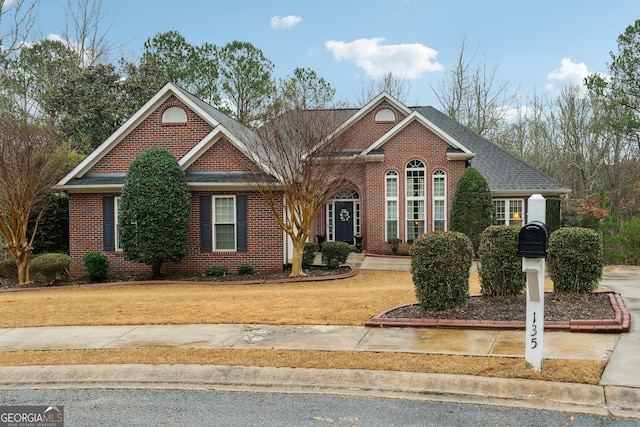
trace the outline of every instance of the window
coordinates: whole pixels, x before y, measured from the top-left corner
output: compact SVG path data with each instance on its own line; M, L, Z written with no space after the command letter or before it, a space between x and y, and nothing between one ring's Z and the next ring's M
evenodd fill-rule
M122 248L120 244L119 226L118 221L119 223L119 214L121 197L117 195L114 199L114 223L115 245L115 250L121 252Z
M383 109L379 111L378 111L375 116L375 121L378 122L395 122L395 116L394 112L389 109Z
M213 210L213 238L214 250L236 250L236 224L235 197L231 196L222 196L220 197L214 197Z
M446 176L445 172L441 170L437 170L433 174L433 231L446 231Z
M406 175L406 199L407 207L406 211L407 229L407 240L412 240L425 232L425 202L426 198L425 183L425 166L423 162L418 160L412 160L407 164Z
M182 108L173 106L175 107L170 107L166 109L163 113L162 118L162 123L187 123L187 117L185 112Z
M399 237L398 232L398 173L394 171L391 171L386 174L385 182L386 194L385 192L386 204L386 240L397 238Z
M498 200L493 200L494 207L496 211L496 225L507 225L522 226L523 222L523 199L500 199Z

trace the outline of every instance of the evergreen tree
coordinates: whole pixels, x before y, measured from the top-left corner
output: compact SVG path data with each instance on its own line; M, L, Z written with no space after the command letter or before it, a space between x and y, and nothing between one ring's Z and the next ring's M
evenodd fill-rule
M126 260L144 263L153 267L153 277L159 277L163 261L179 261L188 251L187 241L188 220L190 213L190 193L184 178L184 172L176 159L169 151L159 148L151 148L138 156L131 164L126 172L120 205L118 225L120 241L123 251L123 255Z
M486 180L478 170L472 167L467 167L459 179L455 194L453 199L451 211L451 223L450 227L451 231L456 231L464 233L472 242L475 254L477 253L480 241L481 235L485 228L495 224L495 214L490 190Z

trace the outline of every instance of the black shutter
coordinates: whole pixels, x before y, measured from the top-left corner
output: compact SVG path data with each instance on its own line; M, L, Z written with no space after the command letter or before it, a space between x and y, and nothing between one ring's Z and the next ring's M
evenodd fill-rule
M213 250L212 241L212 200L211 196L200 196L200 250L203 252L210 252Z
M103 251L115 251L115 235L114 212L114 197L102 197L103 223Z
M247 223L247 195L242 195L240 196L236 196L236 219L237 237L237 251L242 252L247 252L248 248Z

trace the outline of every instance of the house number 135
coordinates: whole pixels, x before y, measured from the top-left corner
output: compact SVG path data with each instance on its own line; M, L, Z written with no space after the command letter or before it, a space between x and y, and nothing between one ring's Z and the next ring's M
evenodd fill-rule
M538 345L536 336L537 336L536 314L534 311L533 314L531 329L531 348L533 349L537 348L537 344Z

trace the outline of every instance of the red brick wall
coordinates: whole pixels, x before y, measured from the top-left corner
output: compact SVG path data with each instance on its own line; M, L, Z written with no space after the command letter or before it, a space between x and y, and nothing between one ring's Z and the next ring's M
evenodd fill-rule
M384 162L367 162L365 174L360 177L350 177L359 193L361 204L361 232L364 237L363 247L367 252L385 254L391 251L385 240L385 177L387 172L393 170L398 173L399 197L398 201L399 237L404 241L401 250L406 252L409 246L406 242L406 230L405 169L408 162L414 159L420 160L426 165L425 175L427 196L425 229L428 233L433 228L432 203L432 175L437 170L443 170L446 174L447 196L447 225L454 193L459 178L466 166L466 160L449 161L446 156L448 144L435 134L417 122L413 122L384 144ZM384 103L349 129L346 134L359 148L368 147L391 128L396 123L374 123L375 112L383 108L392 108ZM314 222L315 228L312 236L325 233L326 213L322 213ZM396 111L399 121L404 118Z
M199 116L185 106L176 97L172 96L152 113L97 163L88 173L125 173L130 163L145 150L154 147L164 148L170 151L180 160L193 146L211 132L212 127ZM165 110L173 106L183 108L187 114L187 124L180 123L162 124L162 115Z
M256 193L215 193L216 195L231 194L239 195L243 194L247 195L248 215L247 221L248 229L248 252L201 252L199 247L200 239L200 227L199 223L200 211L199 200L201 195L213 195L213 192L193 192L191 199L191 214L189 220L188 241L189 253L179 263L165 263L163 271L186 273L203 273L207 266L227 266L232 270L242 264L253 266L259 271L277 270L282 268L284 244L283 235L264 199ZM70 194L70 254L73 259L72 274L83 275L82 258L85 253L93 251L103 252L102 215L102 198L106 196L117 196L117 194ZM120 251L105 252L110 261L110 271L119 274L149 274L152 268L143 264L125 261Z

